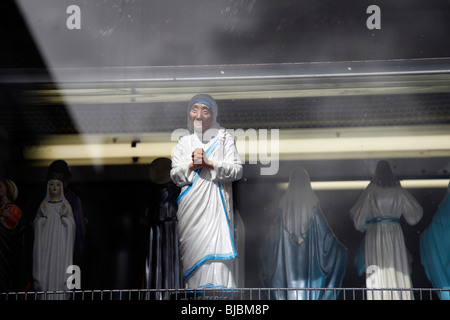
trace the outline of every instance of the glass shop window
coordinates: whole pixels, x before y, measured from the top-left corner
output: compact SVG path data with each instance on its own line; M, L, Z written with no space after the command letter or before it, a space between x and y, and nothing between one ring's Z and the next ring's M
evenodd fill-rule
M326 224L348 254L341 287L366 287L366 278L359 273L353 261L366 234L355 228L350 211L373 178L378 161L387 160L401 184L423 209L423 217L412 226L404 217L400 219L411 268L412 287L432 287L420 258L420 236L428 228L444 197L450 180L450 96L448 10L424 3L370 6L356 1L350 6L335 1L278 3L273 1L192 1L189 6L183 1L77 1L65 2L21 0L12 5L0 4L1 11L9 13L2 34L5 39L1 62L0 177L14 181L18 191L16 202L25 218L24 231L26 256L14 289L23 290L32 283L33 247L33 222L47 191L47 182L58 171L60 180L80 201L72 205L76 225L73 264L80 267L82 276L81 289L107 289L156 288L157 282L149 269L157 252L170 255L170 246L176 245L176 208L154 214L159 201L172 193L161 194L161 186L169 182L172 154L180 136L188 130L190 99L197 94L209 94L217 103L216 122L232 135L243 169L242 177L231 184L227 210L233 217L232 231L239 256L236 281L239 287L263 288L260 269L261 249L282 209L282 199L289 189L291 175L297 167L306 170ZM156 243L150 232L164 232L154 227L170 220L171 243ZM174 277L174 267L166 272L172 272L173 286L182 286L178 271Z

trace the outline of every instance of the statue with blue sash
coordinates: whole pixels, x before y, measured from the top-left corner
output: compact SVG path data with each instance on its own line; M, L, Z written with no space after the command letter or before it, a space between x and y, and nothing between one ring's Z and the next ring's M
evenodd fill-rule
M351 217L357 230L365 233L364 239L356 256L355 263L360 274L366 272L366 285L368 289L382 289L380 290L367 290L367 300L410 300L414 298L408 289L412 288L411 273L407 250L402 229L400 223L400 218L403 217L408 224L415 225L422 217L422 208L409 192L402 188L400 182L392 171L389 162L382 160L377 163L374 177L350 211ZM391 290L397 288L401 290Z

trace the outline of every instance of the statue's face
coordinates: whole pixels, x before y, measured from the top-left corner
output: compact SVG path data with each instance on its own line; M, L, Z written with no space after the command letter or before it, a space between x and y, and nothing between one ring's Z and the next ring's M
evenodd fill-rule
M57 198L61 197L60 196L61 190L61 181L60 181L56 179L53 179L49 181L49 192L50 196Z
M198 132L204 132L209 129L210 129L213 121L213 116L211 111L207 105L200 103L196 103L191 107L190 114L190 118L192 122L195 131Z

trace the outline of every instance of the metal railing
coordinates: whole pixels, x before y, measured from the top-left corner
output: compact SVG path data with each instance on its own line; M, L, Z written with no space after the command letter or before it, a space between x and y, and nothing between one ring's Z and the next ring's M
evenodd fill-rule
M207 300L306 300L310 299L345 300L408 300L412 299L417 300L438 300L450 297L450 289L419 288L401 289L397 288L387 289L347 288L307 288L303 289L283 288L237 288L235 289L212 289L202 290L180 289L128 289L106 290L82 290L60 291L30 292L8 292L0 293L0 300L90 300L94 301L99 300Z

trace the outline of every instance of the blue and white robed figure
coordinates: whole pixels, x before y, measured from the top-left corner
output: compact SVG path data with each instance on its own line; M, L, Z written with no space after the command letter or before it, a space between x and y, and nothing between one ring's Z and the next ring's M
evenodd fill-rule
M270 299L307 300L317 300L336 299L339 293L335 288L341 287L346 270L348 255L347 250L334 234L322 213L318 197L312 189L309 176L304 168L296 168L290 173L289 186L282 198L279 205L279 211L260 249L259 262L259 271L263 287L280 288L287 288L291 290L271 290ZM330 288L330 290L324 290L320 288Z
M420 238L420 252L421 260L427 276L430 280L434 288L443 289L450 289L450 183L449 185L446 194L431 222L430 226L423 232ZM442 291L439 295L442 300L450 300L450 291Z
M180 258L182 266L182 275L185 288L197 289L202 288L231 288L236 286L233 270L233 263L237 257L236 247L234 241L234 220L232 186L232 182L242 177L243 168L235 144L234 137L217 123L218 108L215 100L209 95L201 94L193 97L189 103L187 113L187 125L189 133L180 138L172 154L172 169L170 173L173 183L182 188L178 200L178 210L177 214Z

